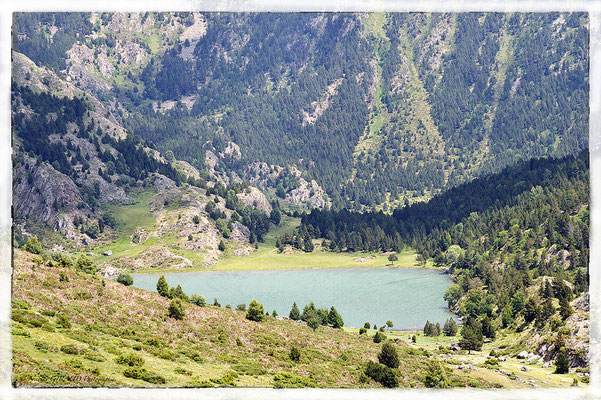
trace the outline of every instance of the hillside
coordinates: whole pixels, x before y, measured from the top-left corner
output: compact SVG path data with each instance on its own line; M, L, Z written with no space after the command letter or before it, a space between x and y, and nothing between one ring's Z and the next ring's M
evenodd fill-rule
M218 248L220 241L225 240L233 251L247 254L253 251L252 245L266 233L272 223L268 219L273 209L272 204L259 189L239 179L231 179L210 169L199 171L188 163L177 159L169 152L164 156L150 143L129 132L97 97L78 88L46 67L39 67L22 54L13 52L12 110L15 153L15 167L13 177L13 190L15 201L15 237L17 245L23 245L29 235L35 235L52 249L94 249L114 241L140 245L149 239L155 241L154 253L162 253L158 260L153 255L140 265L147 268L152 262L165 263L181 262L191 266L191 261L172 253L174 249L202 252L205 257L198 264L212 265L222 253ZM127 209L138 210L133 219L128 219Z
M329 204L357 209L385 209L428 198L442 190L532 157L573 155L588 146L587 102L588 94L588 20L584 13L556 13L370 14L352 13L226 14L214 13L130 13L16 14L14 49L70 79L73 83L101 99L125 128L201 170L213 168L227 176L237 175L252 181L262 181L263 189L275 196L279 185L281 197L317 206ZM279 170L298 170L299 178L272 175Z
M505 328L518 332L527 331L518 346L528 343L529 349L548 359L555 357L560 349L564 349L573 367L588 364L588 325L589 247L589 175L588 152L583 152L577 157L570 156L562 159L539 159L517 164L491 176L477 179L436 196L431 201L396 210L392 216L381 213L355 213L344 210L336 211L315 210L303 216L300 231L314 238L323 238L325 245L333 251L379 250L387 251L404 243L410 244L420 253L418 259L423 266L430 261L437 267L446 269L455 281L444 295L450 308L463 317L466 324L470 321L491 327L488 338L494 338L494 330ZM577 308L579 313L571 319Z
M13 382L15 386L180 386L199 387L222 386L299 387L376 387L381 386L363 374L368 360L376 361L381 345L374 342L370 336L353 334L337 329L321 326L314 332L305 323L267 317L262 323L245 319L245 312L211 306L201 307L184 302L185 316L182 321L168 317L169 300L154 293L124 286L116 282L85 273L73 267L49 266L43 257L16 250L13 277L12 325L13 345ZM394 344L400 354L400 367L394 371L399 377L401 387L422 387L431 365L439 365L435 353L426 357L406 344ZM481 378L477 372L457 371L442 367L448 384L454 386L488 387L513 384L509 378ZM123 376L128 365L116 361L131 354L128 359L150 372L143 379ZM292 346L299 347L301 354L299 362L290 361L289 354Z

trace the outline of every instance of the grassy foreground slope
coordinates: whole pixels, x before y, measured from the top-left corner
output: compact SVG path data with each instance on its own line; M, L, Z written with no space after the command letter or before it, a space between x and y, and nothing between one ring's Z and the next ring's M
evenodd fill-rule
M39 256L15 250L12 315L13 359L13 385L18 386L199 386L320 387L380 387L363 373L368 360L376 360L381 347L369 337L322 326L314 332L306 324L268 317L260 323L247 320L243 312L209 306L205 307L185 304L186 317L181 322L167 317L168 300L155 293L133 288L70 268L46 267ZM425 357L404 344L398 344L401 366L395 370L401 387L422 387L430 366L437 362L436 356ZM465 372L442 368L453 386L489 387L500 385ZM292 345L301 349L300 362L291 361L289 355ZM132 375L142 379L124 376L125 372L142 368L148 372ZM118 362L120 358L135 365L131 366Z

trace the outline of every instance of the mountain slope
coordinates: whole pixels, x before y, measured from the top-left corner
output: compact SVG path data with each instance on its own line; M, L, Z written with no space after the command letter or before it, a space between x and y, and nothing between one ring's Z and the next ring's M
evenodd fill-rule
M214 263L223 252L217 249L223 239L234 252L248 253L254 250L252 246L269 228L272 205L262 192L237 178L232 178L209 169L200 171L184 161L178 160L168 151L165 158L153 145L128 132L98 98L78 88L45 67L38 67L24 55L13 51L12 109L15 156L14 184L15 212L15 237L17 245L23 245L29 235L36 235L50 247L74 249L95 249L112 241L127 242L126 247L142 247L148 238L153 245L152 253L162 257L148 257L138 268L178 262L191 266L192 261L176 254L181 249L203 252L207 264ZM153 221L137 220L128 225L127 216L119 213L117 208L135 205L146 210L143 214ZM124 267L119 265L113 272L117 272Z
M206 150L223 149L230 141L240 147L240 157L225 159L219 170L257 179L247 167L257 162L297 168L309 183L313 179L325 190L335 207L381 208L429 198L442 190L532 157L572 155L587 147L588 19L583 13L343 14L288 13L284 14L152 13L84 14L17 14L15 48L69 77L81 87L100 97L129 130L156 143L161 152L169 150L201 170L205 168Z

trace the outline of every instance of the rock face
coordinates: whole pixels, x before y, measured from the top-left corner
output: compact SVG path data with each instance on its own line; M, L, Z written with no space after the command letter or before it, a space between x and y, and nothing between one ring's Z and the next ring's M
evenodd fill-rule
M308 181L301 176L301 172L292 166L289 171L298 181L298 186L285 194L285 200L293 204L302 206L306 208L321 208L327 206L326 193L315 180ZM275 182L281 175L285 173L285 169L280 166L269 165L263 162L255 162L250 164L245 168L244 175L252 184L265 191L271 193L275 198L275 189L270 182Z
M154 188L157 193L163 193L167 191L171 190L177 187L174 181L161 174L156 173L154 178L153 183Z
M238 198L246 205L256 208L262 211L266 214L269 215L272 210L272 206L271 205L264 194L260 190L252 186L247 189L248 190L238 194Z
M42 163L36 166L32 161L25 164L18 167L18 171L16 175L22 177L15 182L13 194L14 198L15 214L23 218L34 216L40 221L55 225L58 220L58 208L67 213L73 212L82 200L79 190L75 184L70 178L56 170L46 163Z

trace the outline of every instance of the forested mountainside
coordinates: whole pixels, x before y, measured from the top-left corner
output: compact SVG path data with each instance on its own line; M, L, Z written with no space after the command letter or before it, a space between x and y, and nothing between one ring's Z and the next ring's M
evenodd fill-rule
M407 242L421 253L422 264L431 258L435 266L447 267L456 282L444 293L449 306L465 319L465 324L475 323L486 337L494 338L494 329L487 334L484 326L511 327L519 332L530 328L535 334L527 340L539 352L556 352L565 345L573 366L586 363L587 352L580 339L588 337L587 325L572 324L567 331L561 329L574 310L570 302L585 293L576 303L583 310L588 311L589 207L590 201L588 152L583 152L577 157L571 156L561 159L540 159L519 163L498 173L463 184L435 197L427 203L420 203L397 210L391 215L380 213L356 213L345 211L314 210L302 218L302 226L297 229L297 234L323 238L322 247L337 251L375 250L398 251ZM536 335L544 331L546 336Z
M329 205L357 209L389 209L428 198L440 191L531 157L574 155L588 146L588 16L583 13L553 13L371 14L325 13L253 14L223 13L15 14L13 47L40 65L44 65L100 99L123 127L201 171L212 168L227 177L235 176L254 182L269 193L313 207Z
M158 240L148 261L160 266L162 262L189 261L172 253L164 247L168 237L170 249L187 249L206 251L212 263L221 252L217 249L221 240L227 238L241 251L263 237L271 223L269 217L279 216L265 196L256 188L240 180L226 180L213 169L198 170L185 161L177 160L171 153L164 157L151 143L127 131L99 99L62 79L49 69L37 66L23 54L13 52L12 115L15 154L13 180L15 240L20 247L32 233L50 247L92 248L124 237L133 245L142 243L152 237ZM152 230L137 219L135 232L123 231L123 216L115 213L115 206L139 203L141 195L146 203L140 206L152 217Z

